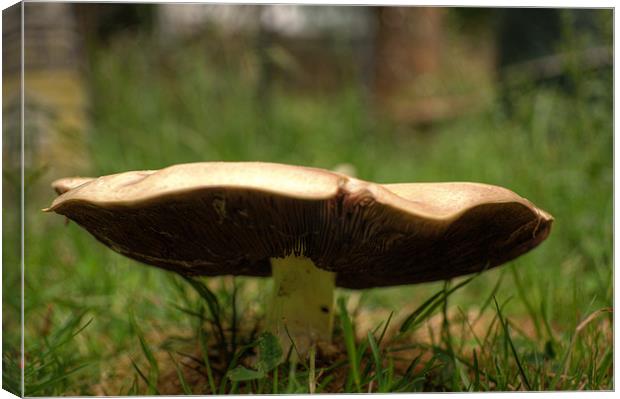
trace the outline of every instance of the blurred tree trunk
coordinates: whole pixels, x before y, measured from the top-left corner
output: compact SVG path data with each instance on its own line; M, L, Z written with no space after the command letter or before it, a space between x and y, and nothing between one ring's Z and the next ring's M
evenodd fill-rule
M441 47L444 9L438 8L413 7L376 7L375 12L376 22L376 63L374 83L374 90L376 99L381 107L392 97L405 86L410 84L413 80L423 75L436 73L440 66Z
M490 101L492 92L493 62L492 41L485 26L468 31L457 25L449 25L448 18L455 16L454 11L446 8L406 7L381 7L376 9L376 19L375 74L373 96L375 107L381 115L399 124L421 126L429 126L438 121L477 111Z

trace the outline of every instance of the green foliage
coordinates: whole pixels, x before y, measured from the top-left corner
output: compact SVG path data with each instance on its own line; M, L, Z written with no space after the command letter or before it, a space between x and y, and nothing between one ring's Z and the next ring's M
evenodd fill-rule
M257 343L259 359L254 370L239 366L229 371L228 376L231 381L244 381L265 378L267 374L277 367L281 360L282 356L282 350L277 338L273 334L266 332L261 334Z
M26 357L24 371L25 396L51 396L60 395L67 392L71 385L69 379L75 375L81 373L90 364L74 355L72 348L75 337L88 327L92 319L83 323L84 313L72 315L48 337L45 337L41 343L30 346L26 352Z
M257 370L267 373L271 371L280 363L282 356L282 349L279 344L277 337L267 331L259 336L258 345L259 360L257 364Z

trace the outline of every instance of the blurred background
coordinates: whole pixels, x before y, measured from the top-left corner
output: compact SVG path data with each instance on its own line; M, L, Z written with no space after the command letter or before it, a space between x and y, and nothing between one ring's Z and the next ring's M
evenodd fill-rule
M551 236L540 248L506 266L483 275L450 298L455 320L481 311L482 299L494 293L523 331L519 350L530 353L559 353L569 345L576 327L588 314L612 307L613 287L612 270L613 13L612 9L518 9L314 6L280 5L25 3L25 231L25 318L26 394L128 394L136 375L127 359L141 359L129 312L158 349L192 332L192 320L169 304L178 300L180 282L167 272L145 267L109 251L74 224L66 225L60 217L39 212L55 198L48 183L63 176L95 176L131 170L157 169L177 163L201 161L270 161L332 169L344 165L363 179L379 182L473 181L506 186L553 214L556 219ZM19 81L20 8L3 11L3 265L3 338L4 386L16 390L19 356L19 211ZM393 310L396 317L405 315L443 286L437 283L347 293L362 335ZM596 339L584 345L570 367L586 362L587 353L604 362L600 378L580 388L611 388L611 315L592 322ZM263 304L261 285L269 282L239 279L245 296ZM234 282L223 278L215 283L224 295ZM261 310L248 305L246 310L260 319Z

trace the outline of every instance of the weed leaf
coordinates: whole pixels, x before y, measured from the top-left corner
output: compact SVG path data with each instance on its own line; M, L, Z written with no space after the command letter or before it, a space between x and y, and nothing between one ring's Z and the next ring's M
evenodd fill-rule
M276 336L269 332L265 332L258 338L258 347L259 361L257 364L258 371L266 374L272 370L280 363L283 352L278 340Z
M228 378L233 382L253 380L258 379L265 378L265 373L261 371L254 370L246 368L242 366L238 366L228 372Z

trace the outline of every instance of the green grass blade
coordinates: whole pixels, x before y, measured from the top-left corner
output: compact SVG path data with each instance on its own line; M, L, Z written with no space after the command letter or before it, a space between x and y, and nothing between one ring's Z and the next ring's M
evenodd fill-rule
M462 386L464 390L471 391L473 390L473 386L471 382L470 382L466 372L463 368L461 362L456 359L454 359L454 364L459 376L461 380Z
M279 374L279 365L273 370L272 375L272 394L279 394L279 384L278 380Z
M133 367L138 374L145 383L149 389L151 391L155 393L155 394L159 394L157 388L152 382L149 378L147 378L139 367L132 358L131 361Z
M421 353L412 360L407 368L403 377L391 385L389 391L391 392L395 392L400 390L402 386L407 384L412 378L413 373L415 369L419 363L422 356Z
M533 322L536 331L536 335L539 339L542 338L540 322L538 316L529 300L522 283L518 272L514 263L510 267L517 291L519 297L525 306L530 317Z
M377 341L377 345L379 345L380 346L383 340L390 323L395 312L391 311L386 322L378 340Z
M156 386L159 376L159 369L157 361L143 335L141 330L137 324L133 315L133 313L130 313L130 322L132 327L134 331L138 337L142 351L145 356L146 357L150 367L149 370L149 386L152 387ZM150 394L154 393L153 388L149 393Z
M225 352L228 352L228 347L226 338L222 324L221 315L221 308L216 295L204 284L202 282L192 278L183 276L183 278L188 282L205 301L211 314L211 317L218 332L220 345Z
M182 312L190 316L198 318L200 320L205 321L209 320L209 319L199 312L189 309L173 303L170 303L170 306L177 310Z
M339 297L338 302L345 343L345 344L349 358L349 362L351 373L357 392L361 392L361 377L359 371L359 361L355 343L355 335L352 323L348 315L346 308L345 299L344 297Z
M375 366L375 379L379 388L380 393L384 385L383 384L383 371L381 355L377 344L372 334L369 330L367 337L371 351Z
M596 371L597 373L597 377L595 381L595 385L593 389L610 389L612 385L608 386L604 386L603 380L609 376L613 374L613 352L612 348L607 348L603 355L599 364Z
M316 349L315 345L312 345L309 352L309 364L308 383L309 393L314 394L316 390L316 373L315 366Z
M286 391L287 394L291 394L296 392L298 388L298 385L296 375L296 365L297 365L296 361L290 361L289 364L289 371L287 384Z
M408 331L412 329L419 324L419 320L424 319L424 315L429 313L432 309L435 305L438 300L442 297L444 291L439 291L432 296L424 302L409 315L402 324L400 328L400 332L404 332Z
M82 369L88 366L90 364L84 364L68 371L64 371L62 375L56 376L35 385L26 385L26 396L33 396L41 391L53 386L59 382L64 381L73 374Z
M473 323L474 324L480 319L486 310L493 301L493 299L496 295L500 288L505 274L505 268L500 273L500 274L491 292L487 297L480 308L477 316Z
M480 390L480 373L477 354L476 350L474 348L473 353L473 364L474 376L473 391L476 391L475 392Z
M200 348L203 355L203 359L207 375L210 392L212 395L217 392L215 383L210 363L210 360L208 352L208 347L205 335L203 330L200 325L198 328L198 336Z
M72 315L54 334L54 335L49 343L46 337L43 338L46 340L46 350L40 354L40 357L45 357L49 355L53 355L56 350L69 342L87 328L93 320L91 317L83 326L77 327L88 310L85 310L76 315Z
M543 325L547 334L549 341L548 341L552 347L557 346L557 341L552 330L549 320L547 301L547 296L543 295L540 302L540 313L543 323Z
M474 330L472 325L469 320L468 317L460 306L457 306L457 310L458 310L464 322L467 326L469 331L479 347L482 347L482 343L477 335Z
M185 395L193 395L191 388L188 386L183 373L178 363L174 357L169 351L168 354L172 361L175 367L179 381Z
M444 303L447 298L458 289L465 286L479 275L478 273L461 282L448 290L444 289L436 293L428 299L408 316L400 327L400 332L402 333L413 330L418 326L435 310Z
M335 376L333 375L328 375L323 378L322 378L320 382L317 386L317 393L321 393L325 391L327 386L335 379Z
M238 288L235 277L233 275L233 289L231 299L231 303L230 305L232 309L231 316L231 349L233 353L236 351L237 345L237 304Z
M495 304L499 319L504 331L505 336L510 348L516 362L523 382L529 391L533 390L532 389L526 374L523 368L515 347L510 336L508 326L501 313L501 311L496 299L494 297Z
M288 361L291 357L291 355L294 351L295 355L296 353L297 359L301 359L302 357L291 334L290 333L287 326L285 324L284 328L288 338L291 345L287 354L286 358Z

